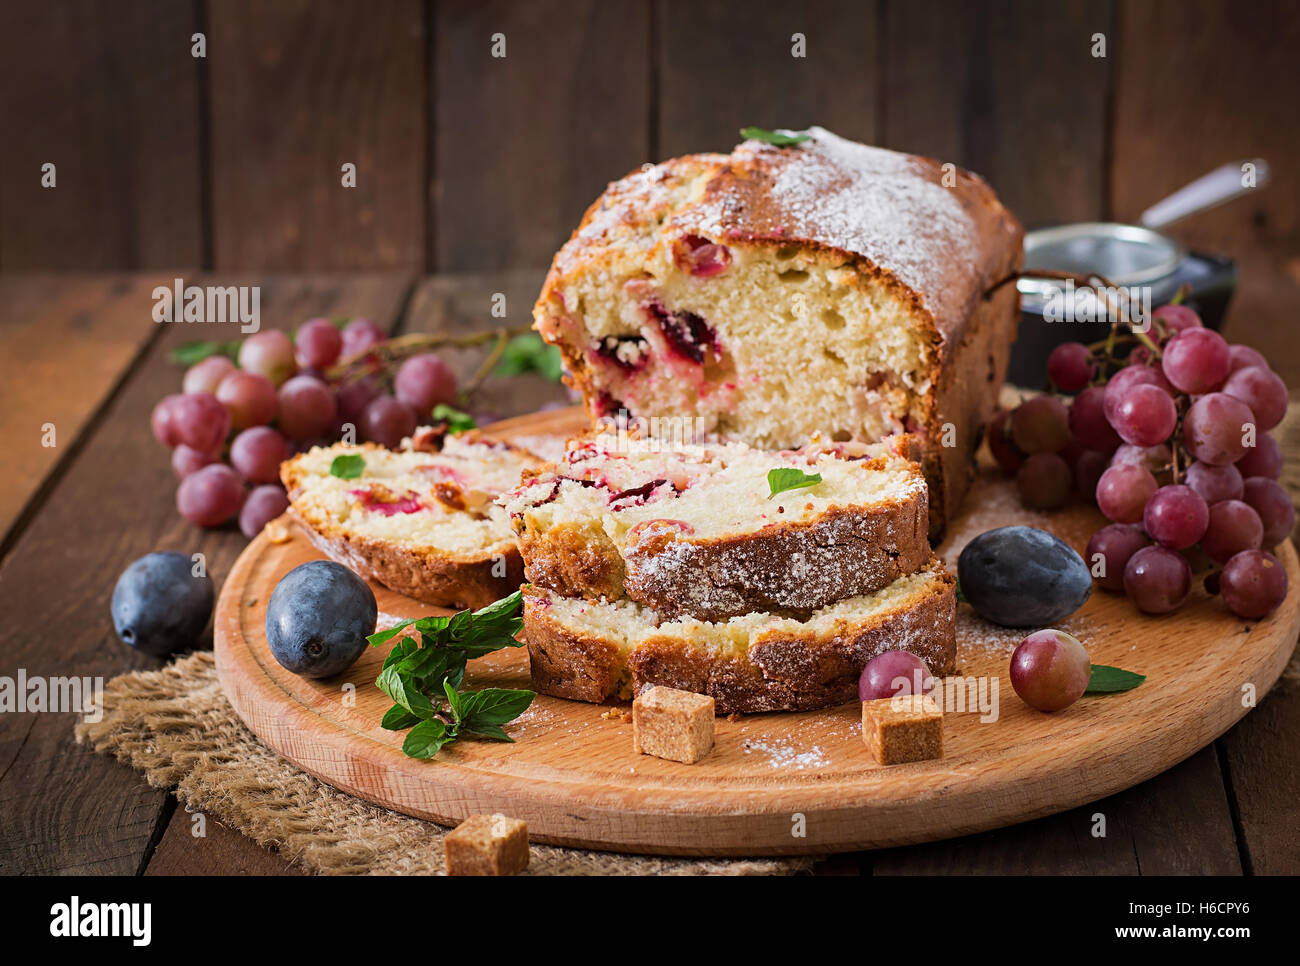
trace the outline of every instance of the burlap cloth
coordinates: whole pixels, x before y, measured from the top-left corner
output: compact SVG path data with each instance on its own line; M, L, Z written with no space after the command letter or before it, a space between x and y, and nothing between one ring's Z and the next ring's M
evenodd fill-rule
M191 809L206 812L309 871L324 874L443 874L443 827L378 807L339 791L309 775L261 744L230 708L218 681L212 653L199 651L160 670L129 673L110 680L104 688L102 721L77 724L77 739L138 769L155 788L174 788L178 800ZM659 858L533 845L528 875L753 875L790 874L811 869L812 859L746 860Z
M135 672L114 678L104 689L102 721L77 725L77 739L142 771L152 786L175 789L177 798L188 807L208 813L307 870L324 874L443 874L442 827L383 809L341 792L308 775L261 744L241 722L222 694L211 653L199 652L158 671ZM812 859L741 860L656 858L535 845L532 852L528 874L722 875L791 874L811 869ZM1284 423L1275 430L1286 461L1282 481L1295 498L1300 496L1300 404L1293 398ZM1278 686L1288 690L1300 683L1300 654L1296 652Z

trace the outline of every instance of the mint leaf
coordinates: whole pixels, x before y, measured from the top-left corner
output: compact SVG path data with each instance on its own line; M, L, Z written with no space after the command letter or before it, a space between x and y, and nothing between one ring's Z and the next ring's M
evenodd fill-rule
M471 415L446 404L441 403L434 406L432 413L432 419L434 423L446 423L448 433L453 435L476 427L476 422Z
M760 127L745 127L740 130L740 135L747 140L758 140L774 146L783 147L798 145L811 139L811 135L800 133L790 134L767 130Z
M562 356L557 347L545 343L537 333L524 333L513 338L507 343L501 358L493 372L497 376L512 376L535 371L549 380L557 382L561 380L563 369Z
M810 487L822 482L822 478L819 473L807 474L797 468L778 468L768 471L767 480L770 489L769 500L779 493L794 489Z
M443 687L451 715L455 724L458 725L462 722L464 704L461 696L453 685L444 680Z
M959 580L955 582L955 598L957 602L966 603L967 599L964 594Z
M365 468L364 458L358 454L341 454L333 459L330 465L329 471L332 476L343 479L355 479L361 476Z
M423 721L413 727L403 742L403 751L408 757L425 760L431 758L456 736L447 733L446 725L440 720L434 719Z
M381 721L381 727L387 730L404 730L417 724L422 720L417 716L412 714L400 706L395 704L386 712Z
M473 730L473 725L500 725L515 719L529 707L535 697L535 693L527 690L489 688L461 695L461 713L457 716L463 718L463 726Z
M173 363L186 366L191 366L207 358L217 355L225 355L233 361L237 359L240 342L236 341L222 342L218 341L196 341L183 344L171 350L168 354L168 360Z
M1146 676L1116 667L1094 664L1091 668L1090 679L1084 694L1100 694L1124 692L1136 688L1146 680Z
M514 743L514 739L507 734L500 726L486 723L475 724L472 719L461 724L461 733L485 737L508 743Z
M423 720L433 717L435 711L429 699L417 689L397 667L393 666L382 670L376 681L376 686L398 705L410 713Z
M400 622L387 629L368 636L367 641L372 646L379 646L391 639L406 628L418 622L412 619ZM412 641L413 646L416 643Z

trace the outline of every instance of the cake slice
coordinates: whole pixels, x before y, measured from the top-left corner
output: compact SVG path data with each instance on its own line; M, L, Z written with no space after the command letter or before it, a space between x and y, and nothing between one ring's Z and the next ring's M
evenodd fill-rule
M1023 230L983 180L950 164L853 143L814 126L801 143L780 147L751 139L727 154L691 155L639 170L609 185L556 256L534 309L535 326L546 340L558 346L592 416L672 414L699 417L707 433L769 449L796 447L818 430L829 438L873 441L905 429L922 437L934 536L965 493L984 426L995 405L1018 322L1018 296L1012 283L988 290L1020 267Z
M850 598L820 609L803 620L759 612L715 623L689 618L670 620L630 600L596 602L566 597L532 584L524 586L524 636L528 645L533 686L544 694L591 702L631 697L652 684L713 696L717 713L812 710L856 700L859 674L868 661L886 650L905 649L919 656L937 677L955 670L955 582L934 559L925 568L871 594Z
M528 452L473 431L444 438L427 429L418 431L395 452L373 444L340 444L312 449L282 464L281 477L288 492L293 515L320 551L361 575L423 602L445 606L479 608L513 592L522 581L523 568L506 513L493 502L502 492L518 486L523 470L540 467L541 461ZM333 475L330 468L338 456L360 456L359 476Z
M926 484L917 464L907 457L909 440L899 436L879 445L815 442L797 450L762 452L741 444L668 444L657 438L604 434L572 443L562 462L526 476L521 486L501 499L517 535L528 581L564 596L614 600L626 597L665 616L720 620L760 611L807 613L843 598L871 593L924 566L930 556ZM773 470L791 471L796 480L815 483L773 494L768 476Z

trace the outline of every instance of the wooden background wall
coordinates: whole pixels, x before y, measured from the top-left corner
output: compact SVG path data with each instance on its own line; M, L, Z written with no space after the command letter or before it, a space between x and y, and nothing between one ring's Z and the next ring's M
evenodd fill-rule
M692 150L727 149L742 125L801 127L817 122L854 138L949 159L984 173L1027 224L1105 217L1129 219L1173 188L1227 160L1260 154L1275 163L1276 183L1256 198L1198 218L1179 231L1189 241L1284 265L1300 277L1300 191L1297 186L1300 15L1290 3L1189 0L556 0L63 0L16 0L0 11L0 271L206 267L220 271L471 270L543 266L605 183L645 161ZM357 188L340 186L340 164L357 164ZM40 187L41 164L57 165L57 189ZM191 57L191 33L207 35L207 58ZM791 57L791 34L806 34L807 57ZM1089 56L1094 33L1106 34L1107 57ZM491 57L491 37L505 34L507 57Z

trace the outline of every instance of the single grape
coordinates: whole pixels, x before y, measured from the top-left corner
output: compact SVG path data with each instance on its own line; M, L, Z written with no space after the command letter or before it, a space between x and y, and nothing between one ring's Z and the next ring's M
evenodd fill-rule
M287 334L276 329L250 335L240 346L238 354L239 367L245 371L266 377L273 385L278 386L295 373L297 366L293 343Z
M1099 508L1106 517L1116 523L1137 523L1141 521L1148 501L1157 491L1158 485L1153 475L1143 467L1132 464L1120 464L1109 467L1099 479L1096 490L1096 501Z
M1122 439L1131 445L1145 447L1156 446L1168 440L1175 430L1177 422L1177 412L1173 399L1157 386L1147 384L1129 387L1117 401L1111 423Z
M335 396L324 382L309 376L299 375L290 379L280 387L278 394L278 424L284 433L293 439L313 439L325 436L334 425L337 415L337 406Z
M1028 457L1017 472L1016 482L1022 503L1029 508L1043 510L1057 509L1066 503L1072 488L1072 473L1066 461L1057 453L1037 453Z
M1229 372L1231 373L1245 367L1258 366L1269 368L1268 362L1262 354L1253 348L1242 344L1231 344L1229 348L1230 361Z
M1024 638L1012 654L1010 665L1010 678L1014 690L1025 703L1039 711L1054 712L1070 706L1085 693L1091 674L1091 662L1087 651L1075 637L1061 630L1049 629L1038 631Z
M1263 477L1249 477L1244 482L1242 499L1254 509L1259 516L1264 529L1262 547L1270 550L1289 537L1295 525L1295 509L1287 491L1276 481Z
M1202 396L1191 405L1184 419L1183 441L1188 451L1197 459L1215 466L1234 463L1247 452L1248 429L1254 425L1254 416L1246 403L1223 393L1214 392Z
M365 319L354 319L345 326L341 333L342 346L341 351L341 358L346 360L359 355L386 339L386 334L382 328L372 321Z
M1155 310L1152 317L1154 321L1160 324L1167 336L1171 336L1191 328L1198 328L1204 326L1202 321L1197 313L1185 305L1171 303L1162 306Z
M1182 484L1161 487L1149 500L1143 513L1143 526L1152 539L1158 543L1174 549L1183 549L1193 546L1204 536L1209 522L1209 510L1204 499L1189 486Z
M235 470L248 482L256 484L269 484L278 482L281 463L289 458L289 448L284 436L276 430L264 425L243 430L232 441L230 452L230 461Z
M1191 572L1186 560L1177 552L1162 546L1149 546L1135 551L1126 565L1123 579L1125 591L1139 609L1148 614L1164 614L1177 609L1187 598L1191 585Z
M1103 408L1107 419L1113 423L1115 411L1125 392L1136 385L1154 385L1173 395L1175 390L1159 369L1148 365L1134 364L1119 370L1107 382L1103 399Z
M277 397L275 385L267 376L252 372L238 370L228 374L219 385L216 396L229 412L232 425L237 429L268 424L275 418L277 407Z
M1259 433L1256 438L1254 447L1248 447L1246 453L1234 464L1243 478L1258 476L1276 479L1280 477L1283 461L1279 444L1274 438L1266 433Z
M182 444L177 446L172 452L171 463L174 472L179 479L183 479L203 467L219 461L219 455L203 452Z
M229 414L216 397L208 393L195 393L176 397L170 410L177 442L203 452L214 452L223 445L231 427Z
M1194 490L1211 506L1222 501L1239 499L1243 492L1243 478L1236 465L1213 466L1199 461L1191 464L1186 470L1185 481Z
M903 650L893 650L879 654L868 662L861 673L859 683L859 696L862 701L875 700L892 697L897 694L929 693L933 689L935 681L930 675L924 661L910 652Z
M1075 490L1090 503L1095 502L1096 488L1101 477L1110 464L1110 454L1093 450L1085 450L1079 456L1074 465Z
M364 412L359 430L364 440L377 443L390 449L396 449L402 439L412 434L417 427L417 416L412 408L391 396L382 396L369 404Z
M380 387L370 378L363 377L348 382L340 387L337 394L338 419L343 423L350 423L359 429L366 409L381 393Z
M988 432L988 446L991 454L1004 473L1014 476L1024 459L1024 455L1016 446L1010 435L1009 419L1012 413L1008 410L999 410L990 421Z
M1082 390L1074 399L1069 408L1068 425L1073 436L1084 448L1105 452L1112 451L1122 443L1120 437L1106 416L1105 409L1106 388L1101 386L1091 386Z
M1222 564L1241 551L1259 549L1262 545L1264 528L1259 516L1254 509L1243 501L1232 499L1219 502L1210 507L1207 530L1201 540L1201 548L1212 561Z
M1163 473L1169 466L1172 460L1172 451L1168 444L1160 444L1150 447L1140 447L1129 444L1122 444L1114 453L1111 459L1111 465L1119 465L1129 463L1140 466L1155 474Z
M1054 385L1061 391L1072 393L1082 390L1092 378L1095 371L1095 365L1090 351L1085 344L1073 341L1063 343L1055 347L1049 356L1047 362L1048 375Z
M1058 397L1042 395L1024 401L1013 412L1010 419L1012 439L1020 450L1027 454L1059 452L1070 442L1070 435L1067 407Z
M411 407L419 414L426 415L439 403L451 405L456 401L457 380L454 373L441 357L433 353L424 353L405 360L398 369L394 382L394 391L397 398Z
M177 403L182 397L181 393L166 396L157 403L151 412L151 430L156 439L165 446L176 447L180 442L179 427L175 419Z
M1268 368L1259 366L1248 366L1240 369L1230 375L1222 387L1224 393L1245 403L1254 415L1257 430L1261 432L1272 429L1280 423L1286 412L1288 400L1287 389L1282 380Z
M242 533L249 539L256 537L267 523L283 514L290 504L283 489L275 485L262 485L254 488L245 501L239 515L239 525Z
M342 336L338 328L327 319L321 318L313 318L304 323L297 332L294 340L295 346L295 360L301 369L322 369L333 365L339 358L342 348Z
M1124 591L1123 576L1128 561L1138 550L1150 545L1150 541L1140 526L1116 523L1107 525L1094 533L1086 548L1085 560L1095 581L1104 589L1117 592Z
M1260 550L1246 550L1233 556L1225 565L1220 577L1219 588L1226 605L1237 616L1249 619L1262 618L1280 606L1286 597L1288 585L1285 569L1279 560L1271 554Z
M1191 328L1179 333L1169 340L1162 357L1162 371L1172 385L1181 391L1191 394L1211 393L1221 386L1228 374L1230 359L1228 344L1218 333L1206 328Z
M212 464L193 473L181 481L176 494L177 509L184 518L197 526L210 528L218 526L235 517L243 503L245 493L243 484L238 475L231 467L223 464Z
M183 378L182 389L184 393L197 393L201 392L215 394L216 388L224 377L236 368L234 362L224 355L212 355L189 367Z

